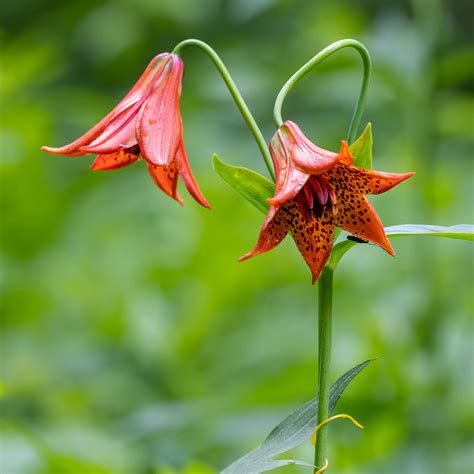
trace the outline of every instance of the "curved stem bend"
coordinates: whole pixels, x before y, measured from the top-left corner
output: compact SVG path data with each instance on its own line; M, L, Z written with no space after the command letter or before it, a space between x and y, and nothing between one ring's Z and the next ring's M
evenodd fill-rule
M367 88L371 72L371 61L369 53L363 44L356 40L352 39L346 39L335 42L321 51L298 70L285 84L280 91L275 102L274 109L274 120L278 128L283 122L281 112L283 103L287 95L296 84L296 83L316 66L334 53L343 48L350 47L355 48L362 58L364 69L363 79L358 99L351 121L348 133L347 140L350 143L354 142L362 115L366 99Z
M251 132L259 148L271 177L275 180L271 157L268 150L267 144L263 136L261 131L226 67L214 49L204 42L196 39L188 39L181 42L173 49L172 54L180 55L182 51L189 47L197 47L206 53L213 62L225 83L229 91Z

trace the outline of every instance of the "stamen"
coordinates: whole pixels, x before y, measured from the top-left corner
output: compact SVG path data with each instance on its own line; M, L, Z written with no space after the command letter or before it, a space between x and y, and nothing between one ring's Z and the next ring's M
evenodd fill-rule
M326 205L328 201L329 197L329 185L326 181L322 176L317 176L317 178L322 190L322 197L321 204Z
M328 192L326 186L322 185L320 181L317 176L312 176L308 181L313 189L315 193L320 204L325 205L326 205L328 197Z
M333 204L337 204L337 199L336 194L332 187L328 184L329 195L330 199Z
M338 213L337 202L337 197L335 192L331 185L327 182L325 178L321 176L311 176L300 193L305 198L302 202L307 201L309 210L313 212L314 216L318 218L322 216L325 206L329 204L331 205L331 211L334 216Z
M333 216L335 216L336 215L338 211L337 204L337 198L335 192L332 187L328 184L329 198L330 203L331 201L331 208Z
M306 199L307 200L309 209L313 209L314 205L314 197L312 192L311 187L306 184L303 188L303 189Z

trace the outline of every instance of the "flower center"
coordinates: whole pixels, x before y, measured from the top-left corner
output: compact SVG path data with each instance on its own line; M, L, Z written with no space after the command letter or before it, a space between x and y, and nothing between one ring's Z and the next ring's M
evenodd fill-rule
M128 148L128 152L134 155L140 155L141 150L138 144L136 144Z
M336 195L333 189L326 179L322 175L311 176L310 177L298 195L297 200L300 210L305 217L309 220L312 214L317 218L321 217L326 206L330 207L331 211L334 216L337 214L337 202Z

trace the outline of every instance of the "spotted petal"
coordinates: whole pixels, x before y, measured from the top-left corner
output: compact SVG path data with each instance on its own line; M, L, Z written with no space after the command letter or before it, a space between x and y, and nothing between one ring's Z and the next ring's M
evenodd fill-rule
M149 172L153 180L158 186L161 190L174 199L182 205L183 205L183 202L179 195L177 191L178 175L176 161L173 160L168 167L150 164L151 163L147 163Z
M317 280L331 252L334 235L334 223L332 214L327 207L319 218L312 213L308 213L302 210L296 198L284 204L279 208L272 206L262 227L257 245L248 253L243 256L238 260L242 261L275 248L285 237L290 230L299 251L305 260L311 271L313 284Z
M291 227L294 240L300 252L310 269L312 274L312 283L314 284L318 278L331 253L334 237L334 221L332 213L328 207L325 207L321 216L317 218L314 214L310 214L309 220L303 215L298 207L293 205L292 207L288 208L288 212L291 216Z
M272 206L269 211L260 232L258 241L255 247L251 251L239 258L239 261L243 261L255 256L273 249L285 238L291 227L291 223L286 212L284 206L278 209L274 206Z
M93 163L90 167L91 170L111 170L121 168L132 164L136 162L139 158L139 151L137 146L132 148L125 148L113 153L109 154L104 154L97 156Z
M351 166L343 166L339 165L323 174L328 177L329 181L336 189L344 187L350 189L353 194L365 195L370 194L379 194L385 192L414 175L415 173L412 172L400 174L396 173L389 173L371 170L367 170Z
M361 196L357 196L354 198L344 199L338 195L338 211L335 217L335 224L348 232L353 234L358 237L378 245L389 253L390 255L395 256L395 253L385 233L383 225L375 210L365 197Z

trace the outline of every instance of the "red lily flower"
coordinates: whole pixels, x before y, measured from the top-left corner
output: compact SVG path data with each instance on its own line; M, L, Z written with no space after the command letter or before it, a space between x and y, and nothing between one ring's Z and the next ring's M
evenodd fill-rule
M94 170L109 170L131 165L142 157L147 163L149 172L155 183L168 195L182 204L177 188L178 176L180 176L188 190L197 202L206 207L210 207L200 190L191 170L184 146L180 104L181 89L184 66L180 57L174 54L164 53L153 58L140 78L121 102L104 118L81 137L68 145L59 148L41 147L44 151L55 154L70 156L80 156L92 153L98 155L90 168Z
M273 249L291 232L297 247L311 270L313 284L317 280L331 252L334 238L334 226L338 226L360 238L376 244L394 256L395 254L377 214L365 196L369 194L379 194L387 191L415 173L396 174L367 170L353 166L353 160L347 143L342 141L341 149L338 154L319 148L309 140L295 123L287 121L277 131L270 142L270 150L276 173L276 185L274 197L267 199L271 206L261 230L257 245L248 253L240 258L241 261Z

